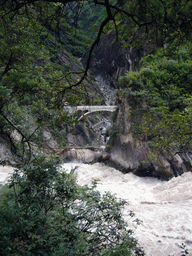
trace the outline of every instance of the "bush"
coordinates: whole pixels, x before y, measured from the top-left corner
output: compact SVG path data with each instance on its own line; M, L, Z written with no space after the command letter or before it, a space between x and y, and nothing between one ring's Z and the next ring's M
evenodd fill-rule
M136 240L132 237L132 232L127 229L127 225L122 218L121 211L126 202L120 200L116 200L111 194L107 193L101 196L99 192L95 190L95 184L90 188L86 186L81 187L76 183L74 175L69 174L62 170L57 160L45 161L44 157L39 157L32 161L30 165L16 169L11 179L10 188L8 192L2 192L0 212L0 228L1 232L0 247L0 255L75 255L139 255L143 255L142 251L139 247Z

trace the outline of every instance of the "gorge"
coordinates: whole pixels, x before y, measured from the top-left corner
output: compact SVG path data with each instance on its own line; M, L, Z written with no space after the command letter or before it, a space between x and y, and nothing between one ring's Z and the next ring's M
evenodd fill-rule
M138 174L139 164L147 158L141 158L145 154L140 149L144 147L141 143L135 142L130 135L125 135L125 137L120 139L121 143L117 142L110 150L104 153L103 149L107 147L103 141L98 144L98 140L90 145L95 146L99 149L96 152L89 149L81 149L73 148L73 144L77 143L77 139L73 138L71 153L68 152L68 162L63 164L63 169L69 173L74 170L78 183L82 186L86 185L91 186L92 182L97 182L97 189L102 193L108 191L113 194L118 198L124 199L130 204L124 207L123 216L128 224L128 228L134 231L134 237L138 239L139 244L143 247L146 256L160 256L165 255L176 256L185 255L184 252L187 252L190 256L192 253L192 226L190 221L192 217L191 211L192 203L192 199L191 195L192 191L192 172L186 172L174 175L168 176L165 175L165 169L158 173L145 173L149 168L147 164ZM1 183L10 171L9 167L1 167L0 173ZM125 109L130 107L124 103L119 109L119 117L123 116L122 111L126 112ZM109 163L113 165L118 165L119 170L105 165ZM107 118L105 115L105 122L110 122L110 114ZM128 214L131 210L135 215L131 218ZM86 125L83 132L88 133ZM107 154L107 160L104 160L104 154ZM141 146L139 147L140 156L138 153L137 145ZM78 140L83 143L83 138ZM50 141L50 145L54 145L54 143ZM70 143L72 138L69 135ZM84 164L91 162L93 164ZM129 172L135 170L135 173ZM139 177L141 176L149 176L147 177ZM120 124L116 123L117 127ZM83 134L77 136L83 136Z
M4 255L91 256L144 256L177 256L192 255L192 135L192 62L191 23L192 9L191 1L163 1L81 0L2 0L0 6L0 143L0 254Z

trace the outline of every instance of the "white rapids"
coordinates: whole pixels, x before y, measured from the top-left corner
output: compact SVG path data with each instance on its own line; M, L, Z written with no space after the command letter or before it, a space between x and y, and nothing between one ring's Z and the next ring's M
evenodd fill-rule
M136 225L136 223L130 222L130 218L126 218L131 229L134 229L134 237L138 239L140 246L142 246L147 256L182 256L181 244L185 244L189 254L187 255L192 255L192 172L185 173L181 176L173 178L169 181L160 181L159 179L138 177L131 173L124 174L113 168L108 167L100 163L93 164L93 165L74 163L69 163L62 166L67 170L70 170L77 166L76 170L78 183L81 185L91 185L94 180L98 182L97 188L101 193L108 191L120 198L127 200L129 204L125 209L125 219L126 217L126 212L133 211L138 219L142 221L140 225Z
M132 173L124 174L113 168L108 167L100 163L98 163L91 165L79 163L68 163L63 165L64 169L70 171L75 168L75 172L77 173L77 180L80 185L91 185L94 180L98 182L97 188L102 193L108 191L120 198L127 200L130 203L125 208L124 214L125 218L128 222L130 228L134 230L134 237L138 239L140 246L142 246L145 252L146 256L182 256L182 250L179 246L185 244L188 250L189 256L192 256L192 172L185 173L181 176L173 178L169 181L162 181L152 178L143 178L135 176ZM11 167L4 167L0 166L0 183L3 184L8 174L14 171ZM135 212L135 217L142 221L140 225L138 225L134 222L130 222L130 218L125 214L131 211Z

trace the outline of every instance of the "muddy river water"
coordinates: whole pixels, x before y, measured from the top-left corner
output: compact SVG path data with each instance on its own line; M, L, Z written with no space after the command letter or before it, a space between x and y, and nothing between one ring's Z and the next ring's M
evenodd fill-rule
M93 164L93 165L73 163L64 164L64 168L69 170L77 166L76 170L77 174L78 183L82 185L91 185L92 181L97 180L98 182L97 188L102 193L105 191L109 191L114 194L119 198L125 199L129 202L124 211L125 218L129 223L129 227L135 230L135 238L138 238L140 244L144 249L147 256L174 256L181 255L181 245L185 244L189 254L187 255L192 255L192 172L185 173L181 176L173 178L169 181L162 181L152 178L145 178L136 176L132 173L124 174L113 168L104 165L100 163ZM140 226L130 220L125 214L131 210L135 213L135 217L141 221Z
M91 185L92 181L98 181L97 189L102 193L109 191L114 194L119 198L125 199L130 203L125 207L124 214L124 218L128 221L129 227L134 230L134 235L138 240L140 244L144 249L147 256L177 256L182 255L180 245L185 244L189 254L187 254L192 256L192 172L185 173L181 176L173 178L169 181L161 181L157 179L144 177L146 178L136 176L131 173L124 174L113 168L104 165L100 163L96 163L92 165L79 163L68 163L63 165L63 168L69 171L75 167L75 171L77 175L77 180L80 185ZM12 168L5 166L7 167L0 167L0 183L3 183L8 174L12 172ZM131 210L135 213L135 218L138 218L141 222L139 226L129 218L127 213Z

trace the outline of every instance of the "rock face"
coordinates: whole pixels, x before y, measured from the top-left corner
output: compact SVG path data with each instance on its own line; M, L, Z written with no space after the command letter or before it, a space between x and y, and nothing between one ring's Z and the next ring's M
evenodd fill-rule
M169 179L174 176L178 176L187 171L192 171L192 155L185 153L180 153L165 157L154 153L157 152L152 152L145 141L141 141L134 139L131 133L130 128L130 120L129 113L130 109L129 105L125 99L121 99L121 104L119 107L117 115L117 119L114 126L115 134L113 141L113 145L110 150L111 156L111 160L118 168L124 172L128 172L131 171L135 174L141 176L149 176L156 177L162 179Z
M10 145L8 144L7 140L1 137L0 138L0 163L7 164L12 164L14 163L13 156L13 155L10 149Z
M116 36L114 32L111 33L101 38L99 45L95 48L94 53L96 60L92 61L90 69L95 76L100 75L106 80L108 80L113 87L118 88L118 80L120 76L124 76L127 71L139 71L139 62L143 56L147 53L147 49L135 49L131 47L124 48L120 46L120 44L115 41Z
M66 136L67 144L71 146L83 146L90 145L92 141L93 141L95 137L94 132L89 129L87 129L83 122L79 122L76 126L72 127L68 127Z

